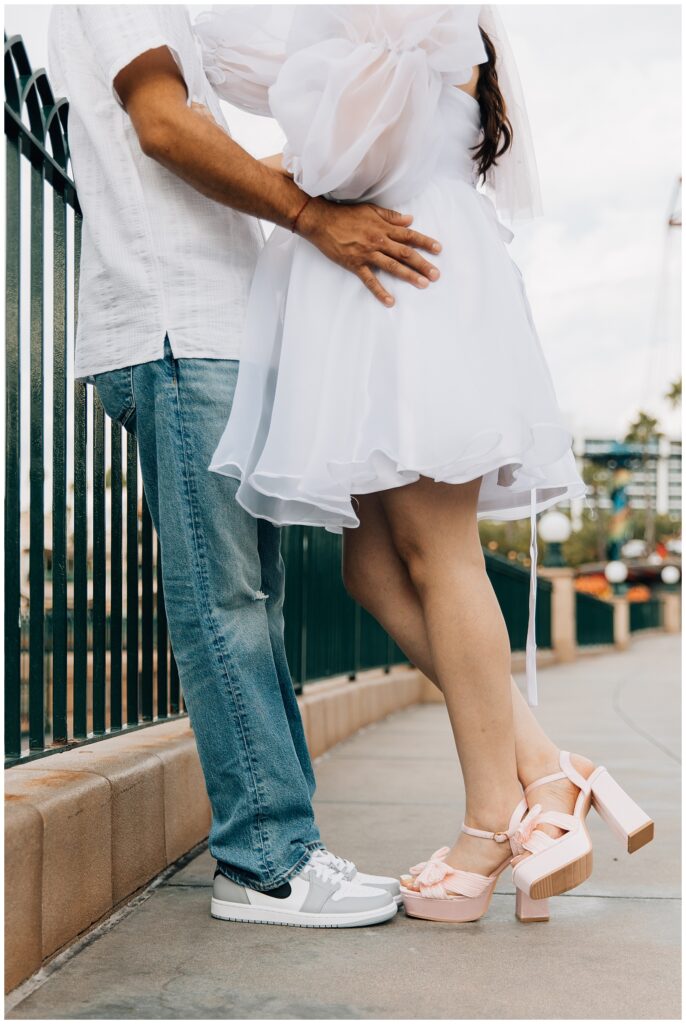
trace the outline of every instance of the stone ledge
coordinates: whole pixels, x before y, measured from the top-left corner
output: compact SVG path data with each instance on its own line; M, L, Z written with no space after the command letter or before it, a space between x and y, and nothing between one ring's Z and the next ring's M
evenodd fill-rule
M10 991L207 836L212 818L192 729L186 718L123 734L8 769L5 773L5 991ZM403 666L386 673L374 670L351 682L344 676L307 686L299 700L311 754L316 757L370 723L422 699L423 678L418 671Z

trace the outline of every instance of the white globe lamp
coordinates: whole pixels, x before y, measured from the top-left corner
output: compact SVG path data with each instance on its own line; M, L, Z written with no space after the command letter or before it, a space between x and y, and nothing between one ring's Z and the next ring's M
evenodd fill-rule
M546 545L545 555L543 561L543 565L551 568L564 567L566 563L562 551L562 546L570 537L572 529L569 517L559 511L553 510L542 515L538 525L539 535Z
M670 564L664 567L661 572L661 581L667 586L672 587L677 585L681 577L681 573L679 569L676 565Z
M614 593L618 595L624 593L626 589L626 581L628 574L628 570L626 564L618 560L607 562L604 572L606 578L613 588Z

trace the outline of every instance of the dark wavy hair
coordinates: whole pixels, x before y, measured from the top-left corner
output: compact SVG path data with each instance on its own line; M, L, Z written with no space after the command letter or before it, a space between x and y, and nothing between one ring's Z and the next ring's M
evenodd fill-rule
M489 168L497 163L498 158L504 154L512 145L513 133L512 126L508 118L505 101L499 86L496 68L496 52L492 41L484 30L480 29L481 35L488 59L487 63L480 65L476 97L479 103L483 136L478 146L473 150L479 176L484 179Z

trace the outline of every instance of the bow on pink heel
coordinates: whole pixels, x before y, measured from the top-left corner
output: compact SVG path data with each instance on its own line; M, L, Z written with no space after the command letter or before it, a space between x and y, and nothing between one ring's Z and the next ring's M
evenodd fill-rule
M462 825L462 831L470 835L504 844L509 842L510 854L493 873L488 876L455 868L445 862L450 847L439 848L428 860L410 868L409 874L401 877L401 889L406 915L427 920L460 923L476 921L486 913L498 878L507 867L529 851L534 838L538 815L542 809L537 805L529 810L523 799L513 813L506 832L489 832ZM543 921L548 919L547 901L533 901L518 891L516 907L517 916L523 921Z

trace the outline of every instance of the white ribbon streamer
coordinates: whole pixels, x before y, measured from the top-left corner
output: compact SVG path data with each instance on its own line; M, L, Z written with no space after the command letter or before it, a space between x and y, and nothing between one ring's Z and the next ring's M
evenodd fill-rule
M538 706L536 653L536 625L537 573L537 559L538 551L536 513L536 491L534 487L531 491L531 507L530 522L531 528L530 547L531 570L530 575L529 616L526 647L526 663L527 697L529 705L533 707Z

